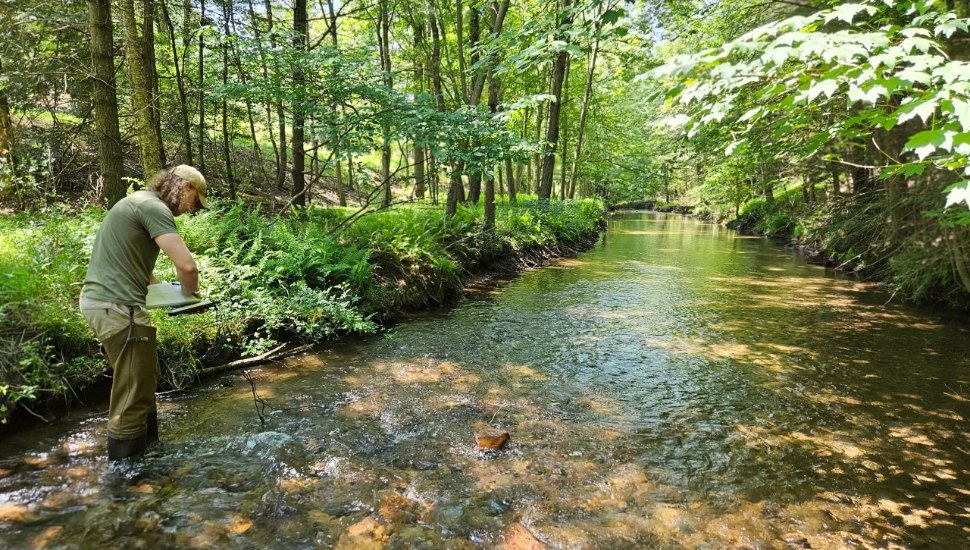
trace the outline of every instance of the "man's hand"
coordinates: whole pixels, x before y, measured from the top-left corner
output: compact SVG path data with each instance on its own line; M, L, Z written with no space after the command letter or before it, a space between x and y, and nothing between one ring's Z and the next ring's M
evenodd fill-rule
M174 264L180 284L182 293L187 296L194 296L199 291L198 276L198 269L191 254L180 235L176 233L169 233L157 236L155 240L159 247Z

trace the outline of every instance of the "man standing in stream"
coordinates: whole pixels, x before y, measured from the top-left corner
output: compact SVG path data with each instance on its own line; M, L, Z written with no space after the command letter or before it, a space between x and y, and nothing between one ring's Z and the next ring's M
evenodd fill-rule
M206 207L206 180L199 171L187 164L157 173L149 183L149 189L137 191L121 200L112 207L103 221L96 236L79 303L80 310L104 348L113 374L109 410L107 451L110 460L134 457L143 454L148 444L158 440L158 423L155 394L160 372L158 365L156 331L146 307L148 285L158 282L152 273L160 249L174 263L183 295L192 296L199 290L198 271L195 261L177 230L174 217Z

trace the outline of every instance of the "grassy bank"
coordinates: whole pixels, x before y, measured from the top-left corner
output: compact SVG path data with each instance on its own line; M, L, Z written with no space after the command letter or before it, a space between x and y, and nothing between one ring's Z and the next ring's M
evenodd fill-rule
M457 216L446 222L439 207L409 206L363 216L352 224L344 224L354 209L313 209L299 219L267 217L238 206L218 209L178 220L180 230L199 264L204 292L220 306L212 313L169 318L161 310L152 313L159 330L159 356L166 388L185 388L205 367L267 352L285 342L317 343L342 334L368 333L405 310L449 302L460 296L463 279L496 265L509 266L509 259L580 245L596 235L603 222L603 205L594 201L540 202L526 200L515 205L499 204L494 234L483 231L481 209L460 209ZM96 209L77 212L64 208L0 218L0 420L6 422L17 408L41 414L49 405L71 403L96 381L105 365L98 346L76 306L93 239L104 212ZM155 273L161 280L175 280L175 270L162 255Z

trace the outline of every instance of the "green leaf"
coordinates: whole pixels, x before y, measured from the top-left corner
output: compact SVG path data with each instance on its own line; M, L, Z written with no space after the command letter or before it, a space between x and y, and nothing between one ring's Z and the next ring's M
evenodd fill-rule
M934 152L938 147L944 143L945 137L943 130L925 130L914 135L907 141L903 149L905 151L913 151L919 160L923 160Z
M900 107L896 112L898 119L898 125L919 116L925 124L936 112L938 98L932 97L927 99L911 101Z
M918 37L911 37L913 38L908 38L902 41L900 45L907 54L911 54L915 50L925 54L935 47L939 47L935 42L926 38Z
M970 74L970 63L962 61L948 61L948 62L936 68L932 74L934 78L942 78L944 82L951 83L967 79Z
M924 84L929 84L931 79L930 75L928 73L910 68L899 71L898 76L902 79L914 83Z
M840 84L835 80L823 80L812 85L807 92L807 97L810 102L815 100L820 95L825 95L827 99L832 96L837 90Z
M842 4L824 16L824 21L827 23L837 19L851 24L853 20L859 13L865 11L871 15L875 10L870 6L859 4Z
M966 203L968 208L970 208L970 181L965 181L960 183L965 185L953 188L948 194L945 207L948 207L952 205L956 205L962 202Z
M968 22L964 19L951 19L939 25L935 29L935 33L946 38L950 38L956 31L968 32Z
M740 122L744 122L760 114L761 112L761 107L756 107L749 110L742 115L738 120Z
M732 142L726 149L724 154L727 156L731 156L738 147L744 144L748 140L744 139Z
M856 85L850 85L847 94L850 104L853 104L860 101L874 105L883 95L886 95L886 89L881 86L873 86L868 90L864 90L860 87Z
M954 99L952 102L952 113L958 120L964 132L970 132L970 101L962 99Z
M601 17L601 21L603 25L608 25L616 23L623 14L623 11L618 9L612 9L605 12Z
M920 175L924 172L926 168L926 164L920 163L906 163L908 164L901 165L899 170L904 177L909 177L915 175Z

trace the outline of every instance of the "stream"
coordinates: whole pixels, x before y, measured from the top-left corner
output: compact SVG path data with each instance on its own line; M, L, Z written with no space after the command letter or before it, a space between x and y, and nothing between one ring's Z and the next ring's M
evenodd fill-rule
M834 548L967 548L970 531L970 326L965 316L902 306L878 286L831 273L764 239L746 236L713 224L668 214L630 212L613 214L599 245L584 254L497 284L469 289L468 299L453 309L417 314L383 334L249 370L253 385L236 372L160 402L161 443L135 464L108 464L105 455L106 404L76 409L59 422L0 439L0 548L458 548ZM479 450L473 435L488 426L507 431L512 439L501 451ZM261 423L254 391L265 405Z

